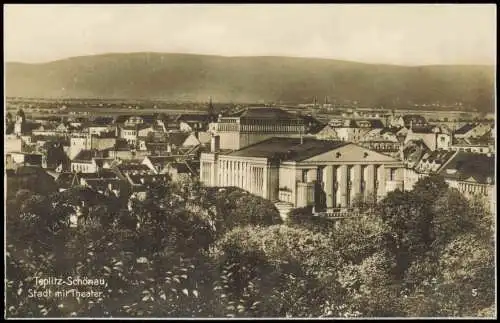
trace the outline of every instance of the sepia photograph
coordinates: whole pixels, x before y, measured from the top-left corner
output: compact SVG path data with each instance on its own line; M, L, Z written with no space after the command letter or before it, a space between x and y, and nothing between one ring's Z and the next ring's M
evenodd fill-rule
M496 4L7 4L3 6L4 28L4 319L36 318L169 319L334 319L497 318L496 269Z

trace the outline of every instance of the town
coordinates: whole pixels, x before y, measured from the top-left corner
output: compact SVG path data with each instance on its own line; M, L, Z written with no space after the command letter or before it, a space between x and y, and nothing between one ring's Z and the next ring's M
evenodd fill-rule
M139 319L394 318L497 318L496 262L496 49L495 6L487 4L354 4L251 4L240 6L215 4L61 5L8 4L4 8L4 128L5 208L4 318Z
M131 199L143 199L146 183L168 177L175 181L191 178L211 187L237 187L274 202L284 219L293 208L312 207L315 215L331 217L355 214L351 207L355 199L365 199L373 195L379 200L395 189L410 190L419 179L434 174L442 175L449 185L469 197L480 195L488 206L495 210L494 187L495 133L493 115L450 111L436 112L425 117L417 111L339 107L335 112L326 97L324 104L313 103L294 106L220 105L215 108L211 97L207 102L198 104L196 113L166 109L151 113L138 112L122 115L118 109L113 116L106 115L106 102L93 102L87 111L98 110L100 115L82 113L82 103L75 110L63 104L48 104L52 109L36 109L32 103L17 100L11 101L7 117L5 147L7 176L16 176L18 168L39 167L54 178L61 191L76 186L83 186L103 194L125 195ZM48 110L51 115L36 113Z

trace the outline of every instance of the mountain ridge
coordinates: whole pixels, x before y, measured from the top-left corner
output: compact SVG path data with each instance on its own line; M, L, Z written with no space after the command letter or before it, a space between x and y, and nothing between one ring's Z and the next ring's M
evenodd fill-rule
M6 95L16 97L77 98L147 98L181 100L204 100L209 96L218 97L218 101L249 102L257 101L312 102L312 97L329 97L331 101L357 101L367 105L384 106L390 105L397 101L404 104L409 101L416 103L442 102L446 103L459 102L476 107L482 111L491 111L493 107L495 68L491 65L434 65L410 66L362 63L335 59L275 56L231 56L146 52L132 53L111 53L74 57L43 63L6 62L5 69Z

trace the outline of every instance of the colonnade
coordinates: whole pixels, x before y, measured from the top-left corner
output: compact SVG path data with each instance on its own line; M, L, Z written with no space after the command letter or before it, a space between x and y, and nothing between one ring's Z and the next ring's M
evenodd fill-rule
M267 177L268 169L266 165L256 165L253 163L245 161L231 160L219 160L218 167L218 182L219 186L235 186L257 195L267 198Z

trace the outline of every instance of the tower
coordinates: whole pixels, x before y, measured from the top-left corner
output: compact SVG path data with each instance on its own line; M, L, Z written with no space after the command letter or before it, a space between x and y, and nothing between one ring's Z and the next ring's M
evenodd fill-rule
M21 109L17 112L16 117L14 129L14 133L17 135L21 135L22 134L25 127L25 115L23 110Z
M216 122L217 116L215 113L214 108L212 102L212 98L210 95L209 99L208 112L209 122Z

